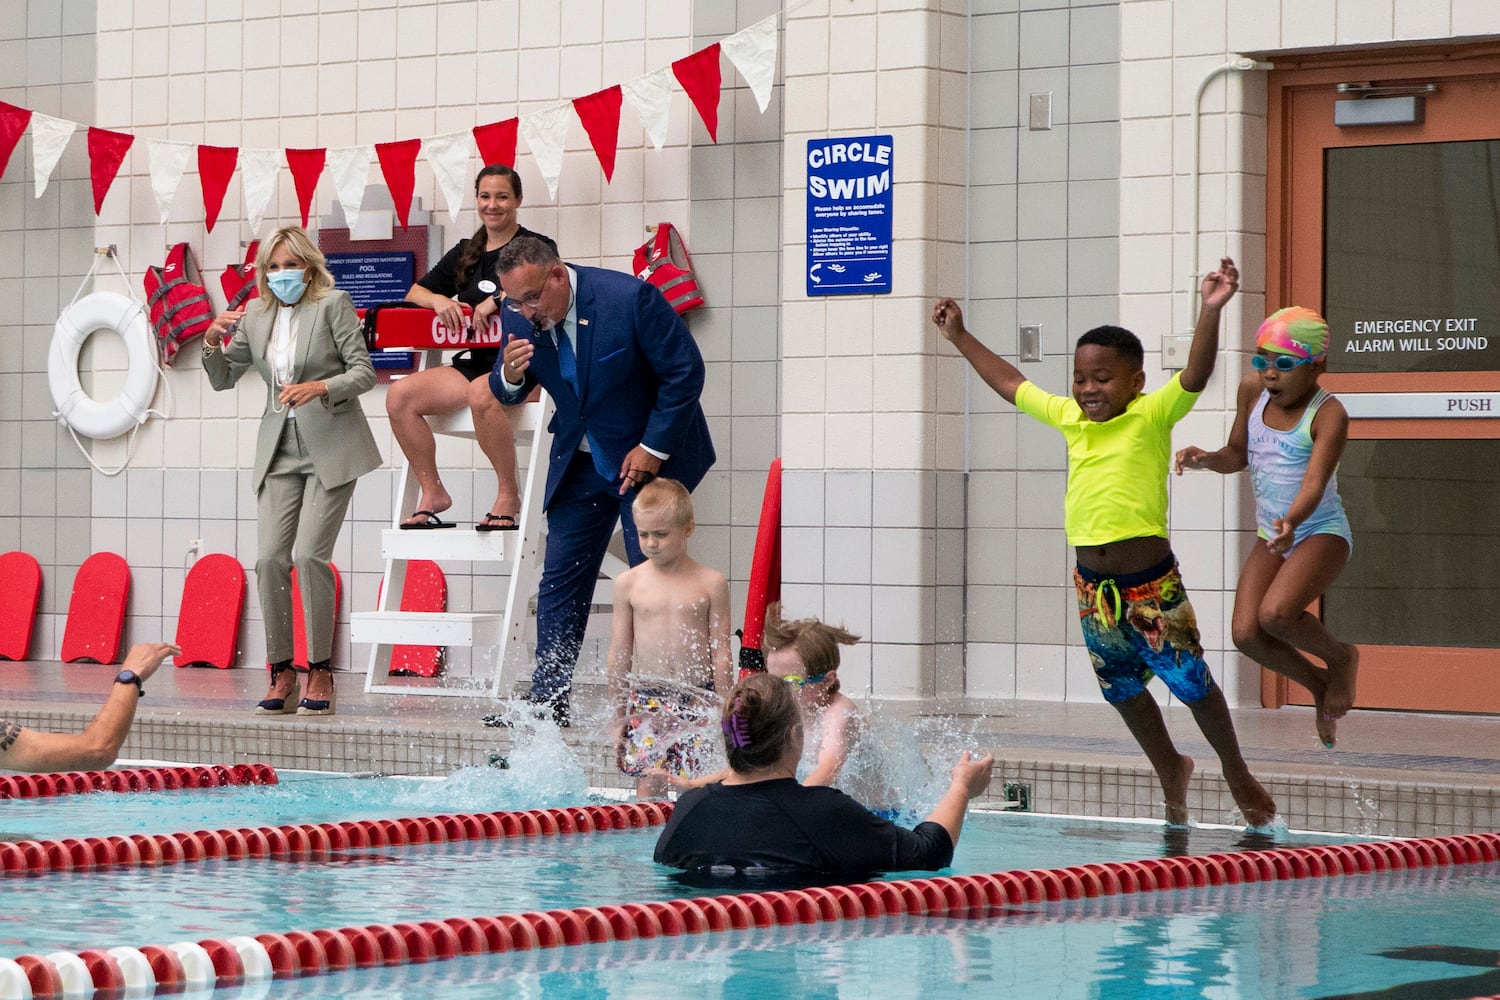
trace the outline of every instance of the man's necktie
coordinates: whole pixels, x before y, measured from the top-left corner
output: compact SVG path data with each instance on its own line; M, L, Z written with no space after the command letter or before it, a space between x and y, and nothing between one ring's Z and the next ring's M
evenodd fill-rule
M558 324L555 328L559 361L559 372L578 395L578 388L576 358L572 344L563 324ZM617 470L609 468L598 445L586 430L586 435L592 460L598 474L607 481L613 483L618 475Z
M573 389L576 395L578 391L578 385L575 353L569 337L563 324L558 324L556 328L557 344L559 359L559 369L562 376Z

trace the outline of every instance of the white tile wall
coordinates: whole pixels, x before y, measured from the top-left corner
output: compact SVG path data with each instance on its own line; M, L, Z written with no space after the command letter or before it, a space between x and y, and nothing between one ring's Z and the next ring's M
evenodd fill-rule
M1018 322L1042 323L1044 360L1023 370L1052 391L1065 391L1072 339L1097 322L1122 322L1154 350L1162 333L1189 328L1187 289L1228 247L1243 259L1245 290L1225 322L1230 348L1264 315L1265 95L1258 75L1215 79L1203 99L1199 247L1188 247L1193 92L1227 54L1500 34L1500 7L1488 0L987 0L968 4L815 1L789 11L781 60L785 82L763 115L728 62L717 145L677 92L667 148L656 152L627 112L615 182L605 186L581 128L570 133L560 193L553 201L522 144L527 224L558 236L573 257L623 267L647 223L669 218L685 230L709 304L689 319L710 366L707 399L722 458L700 493L700 542L742 586L766 462L778 452L786 462L787 600L797 614L840 614L870 638L859 667L873 693L920 695L959 680L972 695L1095 699L1067 612L1069 555L1060 530L1064 453L1051 434L1018 417L934 338L925 319L935 294L957 294L983 341L1013 356ZM149 137L248 145L338 145L466 129L653 69L780 9L771 0L570 0L549 6L505 0L216 2L29 0L0 24L0 99ZM237 179L215 232L203 233L195 178L186 178L164 231L156 225L143 142L130 155L97 223L91 215L86 159L75 139L42 199L31 198L28 139L0 180L0 296L15 319L0 325L0 508L0 544L46 555L49 587L39 634L56 646L73 567L96 548L126 549L139 571L130 631L171 630L186 538L253 560L254 513L244 486L262 390L207 393L191 353L169 375L176 415L146 425L123 477L95 474L51 418L43 371L51 324L104 241L118 243L132 280L169 240L189 239L215 274L248 236ZM878 130L898 134L897 294L877 299L807 300L802 294L802 149L807 137ZM1173 484L1172 525L1206 630L1222 646L1244 532L1245 493L1236 482L1202 474ZM361 484L339 557L355 601L370 600L381 562L364 539L389 518L390 467ZM1232 381L1228 362L1177 437L1211 443L1226 430ZM1032 93L1052 94L1053 129L1032 132L1024 116ZM267 224L296 212L290 178L282 174ZM472 446L443 442L445 468L482 466ZM101 344L88 353L104 387L121 363ZM387 456L394 456L377 389L366 402ZM419 162L417 192L429 208L438 202L429 167ZM955 635L967 640L966 663L931 648ZM1224 683L1232 700L1255 696L1247 671ZM259 660L258 620L246 622L245 662ZM126 443L95 443L100 463L123 461ZM485 475L452 476L458 490L485 492ZM475 225L467 205L449 235ZM453 587L464 601L486 582ZM1166 377L1148 361L1148 386Z
M208 548L254 562L254 510L243 487L264 390L258 384L223 394L206 392L191 350L166 377L176 402L172 419L148 422L135 444L130 469L117 479L89 473L83 458L52 421L43 372L50 325L93 260L86 250L98 242L117 242L131 282L170 240L187 239L198 248L209 281L249 237L237 178L231 185L215 232L203 232L195 172L190 166L165 233L156 225L144 139L154 137L237 145L340 145L467 129L660 67L777 9L768 2L696 5L684 0L574 0L555 6L464 0L396 5L309 0L277 6L165 1L107 5L71 0L65 5L31 2L0 28L9 76L0 76L0 99L138 135L97 225L88 212L87 163L75 139L40 202L30 197L29 141L23 141L0 186L0 234L13 245L3 264L39 271L0 289L25 325L0 329L0 343L29 346L0 356L7 409L0 418L0 496L19 516L0 517L0 546L35 551L48 563L43 636L58 637L73 566L91 551L109 547L126 553L136 572L127 641L173 630L186 540L202 536ZM780 93L763 117L727 59L719 147L709 146L684 95L675 94L667 149L652 150L632 114L624 115L615 187L606 187L580 128L571 133L557 211L522 141L519 167L530 198L523 221L557 235L571 255L586 262L625 267L648 222L671 219L692 246L697 217L687 206L701 176L687 137L726 160L714 173L732 180L718 200L704 199L706 217L722 205L725 243L706 255L703 287L710 305L689 322L725 332L720 353L710 349L709 412L719 414L720 492L749 495L751 535L766 465L777 452L776 204L742 197L779 194ZM371 540L390 517L391 468L363 482L336 557L353 600L370 607L382 564ZM700 513L699 545L736 578L748 572L748 550L731 558L730 505L708 502L725 520L715 524ZM106 345L91 345L84 358L103 392L121 364ZM241 659L251 665L263 658L252 581ZM483 465L474 447L444 440L439 455L446 470ZM283 172L264 232L295 214L290 177ZM395 456L378 388L364 402L392 468ZM57 495L65 476L76 480L68 501L93 517L84 523L41 501ZM428 207L438 202L429 167L419 160L416 196ZM456 494L484 491L488 477L449 473ZM91 446L100 464L125 460L124 440ZM441 245L476 225L468 203ZM324 212L333 192L325 177L316 202ZM470 586L455 580L455 600L466 600Z

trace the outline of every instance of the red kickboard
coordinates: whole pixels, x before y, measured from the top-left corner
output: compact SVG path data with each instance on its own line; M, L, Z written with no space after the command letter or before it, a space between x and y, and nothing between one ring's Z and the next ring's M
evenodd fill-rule
M762 643L766 606L780 600L781 585L780 550L782 463L778 456L769 466L748 581L746 607L741 635L740 664L740 678L764 669Z
M415 560L408 562L399 610L403 612L446 612L446 579L437 563L429 560ZM444 646L401 644L392 647L389 675L395 676L438 677L442 672L444 661Z
M117 663L130 586L130 570L125 560L116 553L102 552L89 556L80 567L74 581L60 656L63 663L89 660L103 664Z
M419 308L386 308L379 311L375 323L375 348L380 349L430 349L459 350L471 347L500 347L504 341L498 312L492 314L489 324L475 333L468 328L456 332L450 330L438 319L435 310ZM463 307L466 322L472 316L469 307ZM364 310L359 310L362 319Z
M197 560L185 578L175 641L182 651L173 658L176 666L211 666L227 669L233 666L245 596L246 572L233 556L214 552Z
M26 552L12 551L0 555L0 659L19 660L27 659L41 588L41 573L37 560Z
M306 670L309 663L307 648L306 630L301 593L295 568L291 573L294 652L294 665ZM334 616L336 621L341 599L341 577L336 565L330 564L334 582Z

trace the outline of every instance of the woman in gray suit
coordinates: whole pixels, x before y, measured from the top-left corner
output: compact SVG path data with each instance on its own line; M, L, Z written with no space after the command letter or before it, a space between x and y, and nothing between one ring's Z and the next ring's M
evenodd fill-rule
M258 512L257 586L264 617L271 689L257 707L257 714L329 715L335 711L331 656L336 607L331 555L358 477L383 463L358 398L375 384L374 372L350 296L336 289L324 256L302 228L288 225L262 243L256 261L259 295L243 309L221 312L205 335L204 366L214 390L230 389L252 366L268 385L267 398L259 429L252 481ZM298 679L294 669L290 573L295 565L301 590L309 661L306 695L298 702Z

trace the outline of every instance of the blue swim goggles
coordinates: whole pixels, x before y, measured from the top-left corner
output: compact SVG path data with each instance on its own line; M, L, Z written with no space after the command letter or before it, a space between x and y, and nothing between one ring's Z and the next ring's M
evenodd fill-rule
M827 677L828 671L807 677L800 675L784 675L783 680L798 690L808 685L820 683Z
M1290 372L1301 365L1314 363L1315 359L1311 358L1297 358L1283 354L1277 354L1273 360L1259 354L1252 356L1250 360L1252 367L1258 371L1263 371L1273 366L1279 371Z

